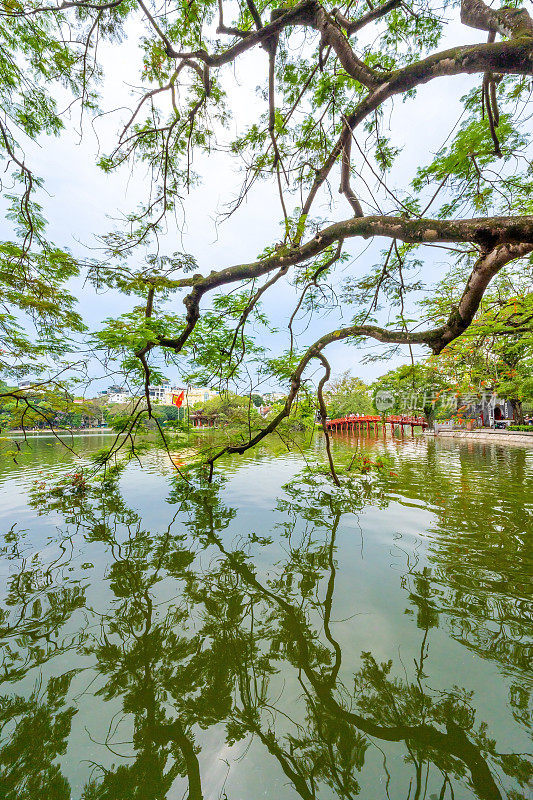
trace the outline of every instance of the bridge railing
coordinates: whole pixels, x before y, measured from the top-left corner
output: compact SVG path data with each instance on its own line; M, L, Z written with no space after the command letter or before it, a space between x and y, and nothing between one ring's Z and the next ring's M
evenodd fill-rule
M376 415L365 415L363 416L350 416L327 420L327 426L343 424L345 423L352 424L357 424L369 422L375 422L389 424L401 424L420 425L427 426L427 422L424 417L401 415L392 415L387 417L383 417Z

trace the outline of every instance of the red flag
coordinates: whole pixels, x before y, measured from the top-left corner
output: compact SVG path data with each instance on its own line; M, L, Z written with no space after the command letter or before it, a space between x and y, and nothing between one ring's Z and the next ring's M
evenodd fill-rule
M180 407L182 406L184 399L184 391L183 389L179 395L172 395L172 404L179 408Z

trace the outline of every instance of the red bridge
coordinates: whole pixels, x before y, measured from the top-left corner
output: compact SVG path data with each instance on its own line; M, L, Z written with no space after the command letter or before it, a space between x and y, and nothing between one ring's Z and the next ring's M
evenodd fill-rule
M419 426L423 429L429 426L424 417L408 416L402 415L390 416L383 418L380 416L367 416L347 416L342 418L327 420L326 424L327 430L340 431L352 431L356 430L361 431L366 428L367 433L370 433L371 426L377 435L380 423L383 427L383 432L386 432L386 425L390 424L392 434L397 426L404 434L404 426L411 426L411 432L413 435L415 426Z

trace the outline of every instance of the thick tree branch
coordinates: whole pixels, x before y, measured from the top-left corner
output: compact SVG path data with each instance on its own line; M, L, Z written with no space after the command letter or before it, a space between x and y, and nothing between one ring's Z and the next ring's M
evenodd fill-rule
M246 0L247 7L251 15L258 30L262 29L263 25L258 11L255 5L254 0Z
M380 84L381 76L357 58L348 41L335 21L316 0L303 0L291 9L277 9L272 13L273 20L267 25L262 27L225 51L214 56L203 49L189 52L180 52L167 47L168 56L185 59L194 58L204 61L208 66L217 67L232 62L240 55L258 44L262 44L271 37L277 35L285 28L292 25L298 25L315 28L321 33L323 45L330 44L336 52L340 62L349 75L368 87L374 87ZM165 45L167 45L166 37L164 37Z
M346 115L345 127L334 147L318 172L302 209L302 215L308 215L318 191L328 176L333 166L342 152L351 133L366 117L380 106L388 99L398 94L402 94L436 78L461 74L474 74L478 72L489 72L505 74L533 74L533 38L525 37L516 41L460 46L433 55L395 71L362 101L351 113Z
M495 248L478 259L468 280L457 309L453 310L440 338L434 339L430 345L435 353L439 353L444 347L463 333L472 322L481 302L484 293L489 283L501 268L511 261L533 252L533 244L504 244Z
M466 26L486 31L495 31L505 36L518 37L525 35L533 36L533 21L525 8L504 7L497 9L490 8L481 0L462 0L461 7L461 20Z
M533 216L478 218L458 220L414 219L392 216L369 216L360 218L355 217L328 226L302 245L285 250L262 260L232 266L219 271L213 271L207 277L197 276L165 282L171 288L192 287L201 294L228 283L260 276L282 266L292 266L306 261L323 252L326 248L342 239L357 238L369 239L375 236L397 239L404 242L420 244L449 243L472 243L487 251L500 244L533 244Z
M344 70L353 78L368 88L376 87L380 84L383 78L378 72L370 68L356 56L348 40L335 21L321 6L317 4L314 21L310 24L321 33L321 47L331 46L335 52Z
M379 235L414 243L456 242L473 242L485 253L477 263L459 307L459 315L454 314L447 325L430 331L412 333L390 330L368 325L353 326L331 334L311 357L332 341L357 336L367 336L387 343L410 344L427 344L436 354L468 327L490 280L505 263L533 251L533 217L514 218L493 218L453 221L427 220L410 220L394 217L367 217L352 219L330 226L304 245L284 255L278 255L259 261L230 267L205 277L197 277L166 282L174 288L192 286L192 290L183 301L187 310L185 327L177 338L162 337L146 346L143 356L157 345L180 352L193 330L200 316L200 303L204 294L223 285L264 275L276 268L286 268L308 260L339 240L356 236L367 238ZM282 413L272 431L290 411L290 403L286 413ZM300 385L298 380L294 397Z
M233 27L229 27L224 24L223 17L223 0L218 0L219 18L217 29L217 33L222 33L230 35L238 36L244 38L249 35L250 35L251 31L246 31Z
M360 203L353 191L351 187L351 152L352 136L350 135L344 143L341 162L341 179L339 192L345 196L350 204L354 212L354 216L359 217L364 216L362 208Z

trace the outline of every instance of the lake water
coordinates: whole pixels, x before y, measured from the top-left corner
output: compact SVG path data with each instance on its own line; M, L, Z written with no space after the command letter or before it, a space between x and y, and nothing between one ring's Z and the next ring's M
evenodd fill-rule
M218 463L213 485L193 477L179 480L165 453L155 449L125 469L117 485L108 484L106 491L48 495L45 488L79 462L52 439L33 439L14 462L6 457L0 464L0 681L0 799L5 800L253 800L360 798L364 800L530 799L532 774L527 760L531 722L531 535L533 531L533 449L424 438L364 440L340 434L332 440L336 461L352 470L339 467L340 489L323 473L324 443L321 435L288 451L280 443ZM83 458L110 440L103 435L75 441ZM386 455L379 468L365 466Z

